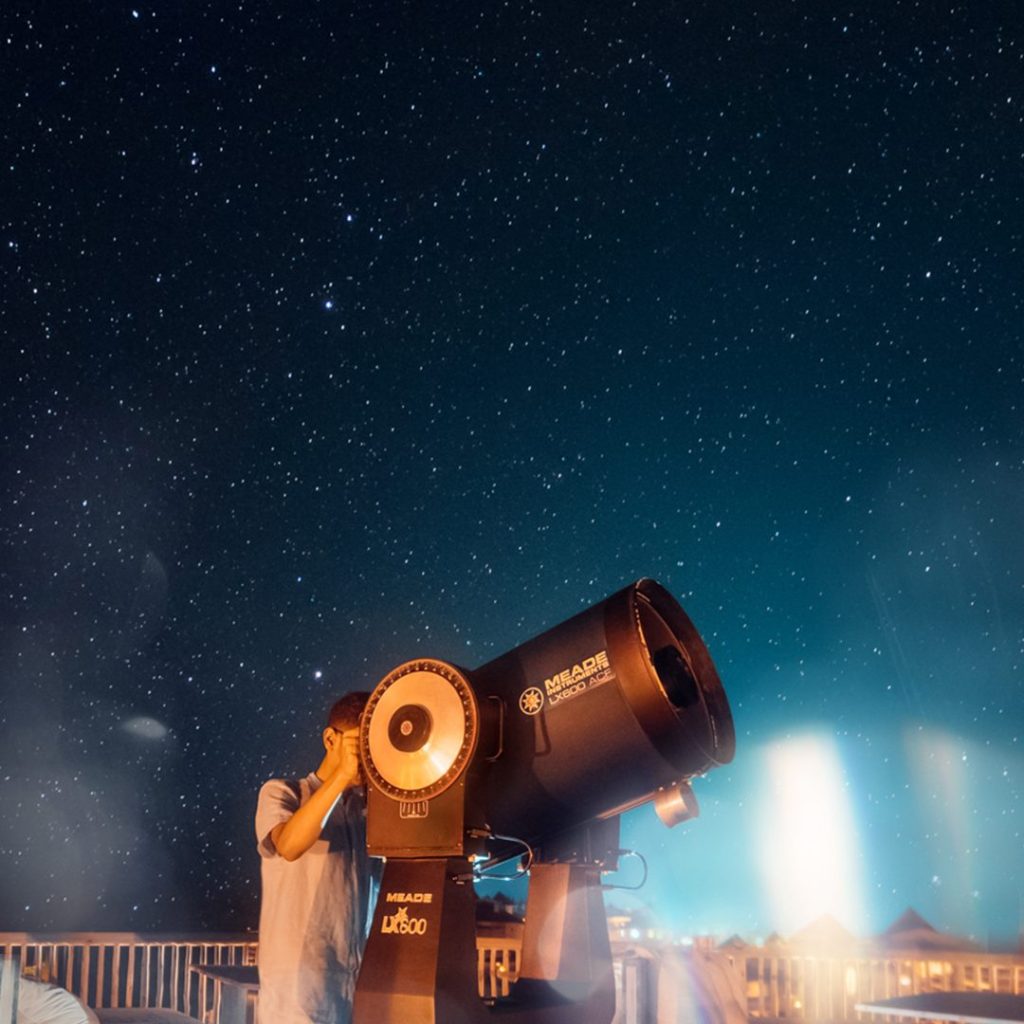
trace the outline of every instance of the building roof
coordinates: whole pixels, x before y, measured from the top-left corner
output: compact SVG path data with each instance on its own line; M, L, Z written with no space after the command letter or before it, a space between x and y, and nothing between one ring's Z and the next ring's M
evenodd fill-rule
M793 935L790 940L791 945L812 947L823 950L838 949L850 949L859 945L858 939L830 915L826 913Z
M936 931L913 907L907 907L902 914L880 934L885 935L921 930L934 932Z
M895 950L940 951L976 951L979 947L966 938L937 930L912 908L908 908L875 939L876 944L886 949Z

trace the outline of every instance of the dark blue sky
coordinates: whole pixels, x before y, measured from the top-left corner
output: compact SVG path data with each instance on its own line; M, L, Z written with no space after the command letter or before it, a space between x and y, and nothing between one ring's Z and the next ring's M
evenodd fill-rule
M705 817L670 834L640 810L624 832L650 859L652 880L638 898L678 930L792 930L783 831L826 862L841 848L854 856L835 868L836 903L812 898L860 931L881 928L911 903L937 925L987 938L1017 931L1024 880L1021 852L1024 435L1022 411L1022 32L1009 7L891 3L842 8L810 4L487 5L317 4L14 6L5 15L0 519L0 927L231 928L254 925L258 868L250 832L256 789L268 775L315 768L322 711L345 688L369 688L394 665L421 654L475 666L644 574L660 579L683 603L705 636L733 703L738 757L698 786ZM822 826L805 836L800 805Z

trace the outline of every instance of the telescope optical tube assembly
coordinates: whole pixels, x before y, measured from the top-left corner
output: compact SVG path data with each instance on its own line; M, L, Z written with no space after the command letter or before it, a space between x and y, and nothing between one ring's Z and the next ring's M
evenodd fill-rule
M359 748L368 783L367 851L388 861L356 991L355 1024L448 1024L508 1016L527 1024L609 1024L614 1013L614 984L599 876L616 865L619 813L651 800L668 825L697 814L688 780L732 759L736 740L729 705L709 653L686 613L663 587L645 578L475 670L427 658L398 666L376 686L363 716ZM525 847L534 851L519 973L508 997L483 1003L477 988L472 858L501 861Z

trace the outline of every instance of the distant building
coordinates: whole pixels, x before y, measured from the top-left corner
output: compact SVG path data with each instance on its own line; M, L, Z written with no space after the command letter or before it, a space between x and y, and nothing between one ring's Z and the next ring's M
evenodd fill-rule
M787 938L773 932L763 943L753 944L737 934L717 943L707 935L682 942L652 927L642 915L638 920L621 910L609 913L609 932L619 953L644 958L648 1005L658 1006L657 1021L692 1024L734 1024L741 1018L770 1022L860 1022L855 1005L897 997L956 991L1024 995L1024 954L987 953L968 939L937 930L914 910L909 908L877 936L866 938L855 936L832 917L825 915Z
M1024 994L1024 955L987 953L967 939L938 931L910 908L879 935L868 939L856 938L831 917L822 917L787 940L775 934L761 946L738 943L736 936L721 945L713 955L728 962L744 981L749 1018L770 1021L792 1020L829 1022L859 1020L854 1005L902 996L954 991Z

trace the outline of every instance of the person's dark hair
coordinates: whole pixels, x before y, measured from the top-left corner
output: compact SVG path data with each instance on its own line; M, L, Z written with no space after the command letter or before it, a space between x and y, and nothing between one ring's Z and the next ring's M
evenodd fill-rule
M357 727L362 713L370 696L369 692L351 692L342 697L333 704L330 709L327 722L328 726L340 731Z

